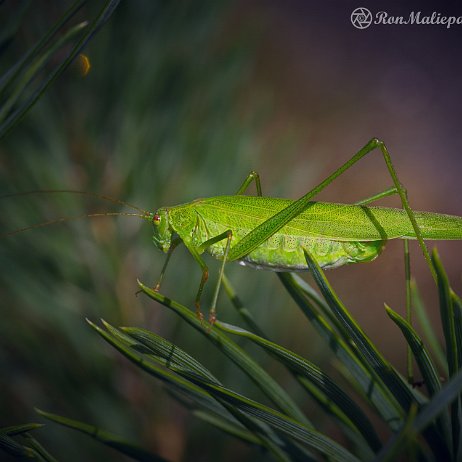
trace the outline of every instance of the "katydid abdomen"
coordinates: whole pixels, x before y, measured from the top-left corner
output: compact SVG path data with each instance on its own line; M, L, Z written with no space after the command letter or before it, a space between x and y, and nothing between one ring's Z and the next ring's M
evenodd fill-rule
M321 267L334 268L350 263L370 261L379 255L386 241L394 238L415 239L415 232L405 211L401 209L317 202L310 202L305 210L256 248L238 260L244 264L280 271L306 270L307 266L303 246L311 253ZM229 230L232 232L231 249L246 235L271 217L291 204L292 200L257 196L232 195L200 199L190 203L168 208L168 220L171 230L179 235L183 241L188 239L196 247L202 243ZM425 212L414 212L424 239L462 239L462 219L455 216ZM216 258L222 258L226 245L225 239L208 246L206 250Z

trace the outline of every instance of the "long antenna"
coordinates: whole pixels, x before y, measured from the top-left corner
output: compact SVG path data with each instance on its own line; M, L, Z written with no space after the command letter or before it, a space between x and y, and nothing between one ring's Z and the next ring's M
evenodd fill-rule
M66 217L61 217L48 221L32 225L3 234L0 235L0 239L20 233L29 230L43 227L55 224L57 224L73 220L77 220L82 218L91 217L114 216L130 216L142 218L144 219L147 218L148 214L141 215L141 214L121 212L99 212L101 213L82 214L82 215Z
M142 213L146 215L148 214L148 212L136 206L125 201L113 198L112 197L95 193L86 191L74 190L33 190L24 192L12 193L0 196L0 199L18 196L22 196L36 194L42 194L65 193L85 195L107 201L117 204L129 207Z

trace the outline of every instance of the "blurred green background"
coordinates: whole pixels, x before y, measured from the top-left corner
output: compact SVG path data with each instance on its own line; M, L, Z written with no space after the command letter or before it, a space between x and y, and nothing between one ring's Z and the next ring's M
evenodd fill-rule
M125 200L147 210L209 196L233 193L252 168L261 174L264 194L297 198L349 158L374 135L386 141L413 208L462 215L460 171L461 74L460 53L462 26L373 26L357 31L350 23L350 12L359 5L404 15L415 8L431 14L433 3L364 2L264 1L133 1L121 3L111 18L84 50L93 65L85 78L76 63L68 69L0 144L0 186L2 194L39 189L75 189L100 193ZM166 394L159 383L145 376L100 341L84 320L104 318L113 324L146 327L178 344L210 368L226 385L258 398L251 382L170 313L137 294L136 278L151 284L159 274L165 257L151 245L150 226L133 217L85 219L29 231L1 239L0 426L39 420L33 410L34 406L101 426L175 461L204 460L254 460L264 456L197 420ZM339 269L328 273L333 286L387 358L405 370L404 342L383 311L383 301L403 313L404 292L402 244L392 242L376 262ZM230 265L227 271L242 299L272 338L330 370L331 355L284 292L274 274ZM25 196L1 200L1 233L59 217L122 209L111 203L63 194ZM31 1L13 39L3 44L0 64L2 73L21 57L61 15L69 2ZM324 200L352 202L391 186L382 160L377 156L364 161L321 194ZM76 433L49 424L39 437L60 459L72 461L122 457ZM172 258L161 292L191 307L200 277L199 267L181 247ZM415 245L413 267L434 323L438 323L431 277ZM460 290L460 242L437 244L455 289ZM296 398L299 392L291 378L254 347L244 345ZM6 1L0 4L0 29L5 30L20 2ZM238 322L229 302L222 295L217 316L223 321ZM301 406L327 431L320 409L305 401ZM213 282L218 263L208 258ZM209 305L212 283L204 295L204 309ZM462 14L461 8L446 11L439 7L442 14ZM93 2L81 16L96 8ZM394 198L384 203L399 205Z

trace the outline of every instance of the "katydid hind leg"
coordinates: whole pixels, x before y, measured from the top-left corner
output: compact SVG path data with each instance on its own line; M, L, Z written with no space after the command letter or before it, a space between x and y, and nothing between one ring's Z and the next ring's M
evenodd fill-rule
M255 171L251 171L240 187L236 193L236 195L240 195L244 193L254 180L257 192L257 196L262 196L262 194L260 178L259 174Z
M284 226L309 207L311 200L315 196L331 183L343 173L368 154L378 149L381 152L397 193L399 195L402 205L410 220L420 246L434 278L436 279L436 274L434 269L426 246L423 240L421 231L417 223L413 212L407 199L405 190L399 181L388 151L384 143L377 138L373 138L350 159L309 192L282 210L265 221L255 228L240 240L230 251L228 257L228 261L238 260L248 254L268 239Z

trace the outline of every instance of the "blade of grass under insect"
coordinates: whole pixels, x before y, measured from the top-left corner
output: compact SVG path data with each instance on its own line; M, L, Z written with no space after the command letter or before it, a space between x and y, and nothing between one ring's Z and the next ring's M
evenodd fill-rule
M209 380L213 383L219 383L219 381L201 364L183 350L154 333L144 329L127 327L123 327L119 330L114 328L103 320L105 326L109 332L120 339L120 330L124 333L128 339L134 343L130 347L141 353L151 356L161 358L167 367L173 366L182 368L193 374L196 374L204 380Z
M26 440L28 447L35 451L43 462L58 462L57 459L52 456L34 437L28 433L22 433L22 438Z
M26 446L22 445L9 436L2 434L4 435L0 435L0 450L2 450L8 454L16 458L25 458L29 459L40 460L34 450Z
M344 416L348 417L350 425L362 434L365 440L371 447L375 451L381 447L381 443L373 428L372 424L362 411L352 399L325 374L316 366L304 358L291 351L284 348L270 341L238 327L226 323L222 323L217 321L216 326L226 332L246 338L260 346L279 360L285 366L295 373L308 379L330 400L340 409Z
M390 450L398 441L404 437L409 439L420 433L436 419L440 413L444 411L460 394L462 390L462 371L459 371L456 375L452 377L448 383L444 385L441 389L418 413L411 425L404 428L392 437L379 454L376 461L383 461L382 457L386 456ZM450 460L442 457L438 460Z
M226 274L223 274L222 283L226 293L232 304L242 318L246 323L251 330L257 334L262 337L267 337L264 333L260 328L253 318L252 314L247 310L236 293L229 280L226 276Z
M437 278L440 306L440 313L446 345L446 351L449 373L450 378L458 371L458 352L455 327L453 299L451 296L451 291L448 279L436 249L433 250L432 256L433 264L437 273Z
M429 319L415 280L411 280L411 288L414 310L429 346L439 366L446 376L448 373L448 367L447 360L440 343L437 338L433 325Z
M47 89L62 73L72 62L93 36L104 24L110 17L120 2L120 0L107 0L102 8L95 18L88 27L86 32L56 69L50 73L26 101L12 113L9 116L6 120L1 122L0 129L0 139L17 123L18 123L28 110L34 105Z
M118 351L145 371L164 382L178 392L185 395L201 406L203 406L222 416L218 402L232 416L241 423L260 439L261 445L267 449L277 460L285 462L288 460L280 447L280 439L277 437L262 424L243 414L237 409L227 403L212 397L202 389L190 381L191 377L199 378L196 373L189 373L187 369L175 368L175 372L170 372L158 367L154 364L146 359L146 357L130 347L133 343L133 339L125 340L126 335L119 331L117 336L103 330L87 320L92 327L109 343L117 349ZM166 366L166 361L162 360L161 364ZM229 418L228 414L223 414L223 417ZM113 332L117 330L111 326ZM172 364L169 364L170 368L174 368ZM183 377L176 374L183 373ZM207 376L206 381L210 380Z
M403 411L395 399L387 389L370 371L357 357L352 351L348 343L343 340L332 328L313 303L312 299L306 294L304 285L299 284L300 279L289 273L277 274L292 297L312 324L344 366L344 371L348 371L348 379L353 378L357 386L358 390L362 393L366 400L375 406L379 413L390 427L392 430L399 430L404 415Z
M449 377L453 377L459 370L459 357L462 353L459 349L457 338L455 322L454 302L454 298L451 294L452 291L449 285L448 278L435 247L432 253L432 260L437 276L437 280L440 308L440 313L445 341L448 366L449 373ZM457 453L459 442L461 428L460 415L460 397L451 404L452 430L454 449Z
M251 444L260 445L259 439L247 431L243 431L243 428L233 424L228 420L223 419L222 417L203 410L195 410L191 413L197 417L202 420L220 429L224 432L229 434L234 437Z
M425 403L422 396L418 393L414 392L392 366L380 353L374 345L351 316L343 304L333 290L323 272L317 263L306 249L304 249L306 260L310 270L320 290L334 314L344 326L342 334L345 340L351 342L354 347L353 350L356 354L361 362L368 367L371 373L377 377L377 380L383 384L388 392L393 394L402 407L403 411L407 413L413 403L420 405ZM442 440L440 435L432 425L424 431L424 436L431 446L433 451L438 454L444 454L448 449Z
M320 290L334 314L342 324L343 328L341 333L346 341L350 342L353 346L353 350L357 355L361 362L366 365L369 369L387 388L396 398L402 407L404 411L408 410L412 402L417 400L407 385L397 373L391 365L380 353L350 314L333 290L323 272L317 263L306 249L304 249L307 262L310 270Z
M114 449L119 452L139 461L146 462L166 462L165 459L122 439L118 436L94 426L79 421L36 409L37 413L49 420L72 429L76 430L93 438L99 442L104 444Z
M409 452L412 434L412 428L417 412L417 405L412 405L405 421L402 429L393 441L393 444L387 445L387 450L382 450L378 456L374 460L374 462L392 462L404 456L404 452L408 453Z
M309 392L310 394L326 412L338 420L339 424L352 442L365 458L369 458L373 456L372 450L364 441L357 431L352 425L350 419L320 391L317 387L293 370L289 368L288 369L303 388ZM244 320L259 337L269 340L263 333L254 320L251 312L246 309L238 297L229 280L227 278L223 280L225 286L226 292L231 302ZM312 292L313 297L318 303L322 303L322 301L313 290ZM302 454L301 460L306 461L306 454ZM290 455L296 459L299 454L292 454ZM298 453L299 448L294 448Z
M421 339L410 324L403 318L389 307L385 304L385 308L388 315L395 323L399 327L412 351L421 372L424 381L430 395L433 396L440 391L442 386L436 369ZM450 418L448 410L445 409L439 419L439 425L446 442L448 449L453 447Z
M223 387L204 382L199 384L213 396L221 399L226 402L235 406L246 413L268 424L274 428L288 435L293 438L302 442L324 454L329 460L340 461L359 461L354 455L329 438L313 430L309 429L300 423L289 417L277 411Z
M227 336L214 327L201 322L193 312L184 306L143 285L140 281L137 282L144 293L154 300L160 303L173 311L177 314L193 327L200 332L239 367L245 373L249 376L252 380L272 402L284 412L299 421L311 426L309 421L285 390L261 367L234 342Z
M0 428L0 448L14 456L37 460L43 462L57 462L57 460L47 451L43 447L29 432L43 427L43 424L32 423L26 424ZM24 443L22 444L11 437L11 436L19 436Z
M416 360L429 393L432 396L441 389L441 383L436 369L427 350L424 345L423 342L411 325L406 320L393 310L389 306L385 304L385 309L387 314L390 318L399 328L402 332Z
M348 417L323 393L311 381L300 375L297 375L296 377L301 386L305 389L324 411L327 415L331 416L343 432L344 436L347 440L349 442L348 447L356 448L354 452L361 460L371 460L374 456L374 452L369 445L365 443L364 438L351 423Z
M458 370L462 370L462 301L455 292L451 290L450 293L453 305L454 313L455 337L458 354ZM457 439L453 446L456 453L456 460L462 460L462 395L459 393L456 406L452 407L454 412L453 419L455 422L455 432L457 432Z

